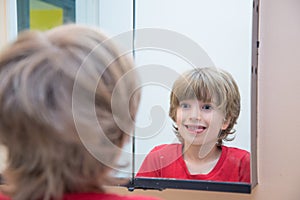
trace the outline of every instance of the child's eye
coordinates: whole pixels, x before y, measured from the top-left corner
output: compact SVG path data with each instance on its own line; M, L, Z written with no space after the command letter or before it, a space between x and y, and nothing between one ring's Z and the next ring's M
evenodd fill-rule
M213 109L212 105L207 104L202 106L202 110L212 110Z
M190 105L186 103L180 103L180 107L183 108L190 108Z

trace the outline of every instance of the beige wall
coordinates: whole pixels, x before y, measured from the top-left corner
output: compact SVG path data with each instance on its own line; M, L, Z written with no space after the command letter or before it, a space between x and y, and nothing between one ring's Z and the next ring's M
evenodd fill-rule
M4 0L0 0L0 31L1 29L0 34L0 49L2 48L5 43L7 39L6 28L6 1Z
M300 200L300 150L299 146L300 140L300 35L300 0L260 0L260 36L258 88L258 177L259 183L251 194L236 194L213 192L194 191L166 190L162 192L144 191L136 191L131 194L138 194L153 195L171 200L194 199L219 200ZM118 192L127 194L126 189L119 189Z
M260 7L260 35L259 76L258 91L259 89L258 104L258 179L259 183L251 194L234 194L228 193L180 190L166 190L162 192L154 191L143 191L137 190L132 193L128 193L125 189L110 189L123 194L138 194L158 196L165 199L176 200L189 199L224 200L300 200L300 191L299 186L300 180L300 151L298 145L300 138L300 117L298 116L300 112L300 59L300 0L261 0ZM0 0L0 46L5 38L3 26L3 8L2 4L5 0Z

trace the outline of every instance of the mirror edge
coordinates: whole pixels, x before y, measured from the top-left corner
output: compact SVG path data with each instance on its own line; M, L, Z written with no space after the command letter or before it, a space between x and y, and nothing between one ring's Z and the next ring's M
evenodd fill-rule
M126 187L127 187L129 191L134 191L135 189L152 190L157 190L161 191L167 189L179 189L194 190L211 191L222 192L243 193L250 194L251 192L251 184L238 182L223 182L211 181L191 180L175 179L153 178L135 178L131 180L131 182L126 185L122 185Z
M253 0L253 12L252 17L253 15L252 24L252 63L251 68L252 66L251 73L251 185L253 189L258 183L257 166L257 86L258 62L258 58L259 40L258 36L259 32L259 0Z

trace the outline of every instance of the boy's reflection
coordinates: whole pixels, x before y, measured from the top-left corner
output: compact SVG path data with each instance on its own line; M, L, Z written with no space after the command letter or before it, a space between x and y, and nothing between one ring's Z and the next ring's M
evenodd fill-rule
M237 85L232 76L227 72L223 70L214 68L196 68L185 73L176 80L173 86L171 94L169 115L175 123L174 126L174 132L182 144L166 144L155 147L146 157L136 177L155 177L185 179L210 180L217 181L242 182L250 183L250 153L244 150L222 145L222 140L229 141L235 138L229 136L236 132L233 128L240 113L240 96Z

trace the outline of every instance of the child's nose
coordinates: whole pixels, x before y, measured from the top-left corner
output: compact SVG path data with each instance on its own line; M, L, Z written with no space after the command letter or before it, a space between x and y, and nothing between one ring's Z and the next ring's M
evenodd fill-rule
M194 106L191 110L190 117L190 119L196 120L194 119L198 120L201 120L201 112L199 108L195 107Z

